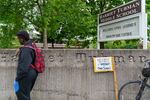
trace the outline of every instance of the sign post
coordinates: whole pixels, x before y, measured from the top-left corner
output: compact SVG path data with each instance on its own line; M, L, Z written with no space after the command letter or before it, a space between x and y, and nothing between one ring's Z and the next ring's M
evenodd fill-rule
M142 4L142 8L141 6L142 11L141 12L143 16L142 15L143 24L142 22L143 28L143 33L144 31L143 40L143 49L147 49L147 14L145 12L145 0L141 0Z
M116 100L118 100L118 85L117 74L115 68L114 57L95 57L94 59L93 57L94 63L94 72L113 72L114 80L115 94L115 96Z

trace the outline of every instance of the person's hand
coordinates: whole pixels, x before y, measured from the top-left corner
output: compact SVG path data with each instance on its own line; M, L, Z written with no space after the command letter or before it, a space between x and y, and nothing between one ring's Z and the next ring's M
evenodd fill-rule
M18 56L20 51L20 49L17 49L15 53L16 56Z
M19 85L18 81L15 80L14 83L14 91L17 92L19 91Z

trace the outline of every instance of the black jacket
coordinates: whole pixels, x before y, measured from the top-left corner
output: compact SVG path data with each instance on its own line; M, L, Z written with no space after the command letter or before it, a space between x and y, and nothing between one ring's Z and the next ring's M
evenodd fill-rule
M30 65L34 63L35 55L35 53L33 49L27 47L21 47L20 49L18 62L17 73L16 79L17 81L27 76L29 71L31 68L31 66ZM32 41L30 40L26 42L25 45L26 46L26 45L31 46L32 45Z

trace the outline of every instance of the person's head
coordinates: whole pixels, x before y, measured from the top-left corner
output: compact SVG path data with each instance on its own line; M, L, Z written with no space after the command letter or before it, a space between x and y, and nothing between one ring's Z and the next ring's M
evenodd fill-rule
M28 32L24 31L19 31L17 34L18 39L21 45L26 44L24 43L30 39Z

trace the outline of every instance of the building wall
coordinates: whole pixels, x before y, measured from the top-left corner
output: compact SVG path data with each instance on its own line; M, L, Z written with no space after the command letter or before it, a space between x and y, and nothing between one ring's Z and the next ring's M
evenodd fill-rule
M44 50L46 65L46 69L44 73L40 74L39 75L34 87L34 88L31 94L32 98L32 100L115 100L114 81L112 72L102 73L94 73L93 68L93 57L112 56L116 57L115 58L115 66L116 68L119 87L124 83L130 80L135 80L139 79L138 76L144 64L143 61L146 59L150 59L150 51L148 50L92 50L70 49L72 50L64 49L60 49L51 50L53 49L49 50ZM0 100L16 100L15 93L14 95L13 88L13 83L16 74L17 58L14 57L15 50L5 49L0 49Z

